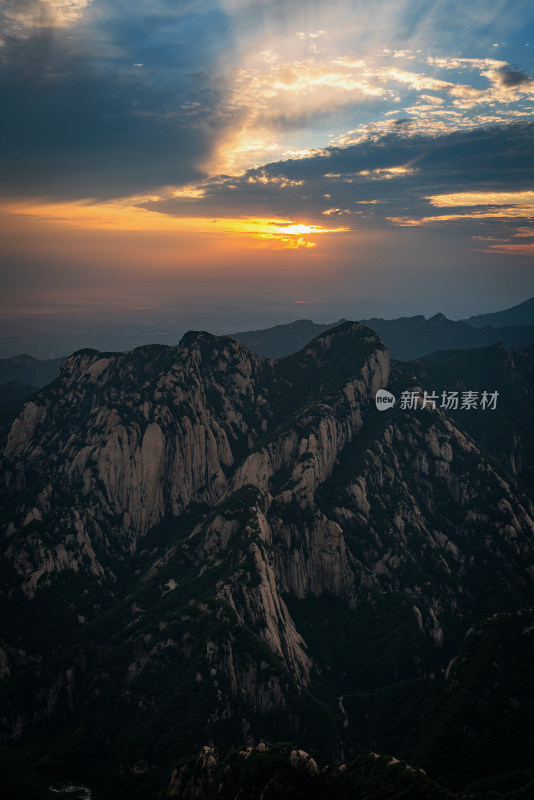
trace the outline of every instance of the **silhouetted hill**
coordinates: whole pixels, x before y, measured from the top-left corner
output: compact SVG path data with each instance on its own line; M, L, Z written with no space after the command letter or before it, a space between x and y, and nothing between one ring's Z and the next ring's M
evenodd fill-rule
M478 348L501 342L507 348L521 348L534 344L534 325L495 328L490 326L475 328L462 321L452 321L440 313L428 319L421 315L390 320L378 319L368 319L361 322L376 332L390 351L392 357L401 360L412 360L441 350Z
M316 336L342 323L344 320L328 324L318 324L304 318L288 324L278 325L267 329L233 333L228 335L243 343L248 349L257 354L272 358L280 358L296 352L301 349Z
M2 409L13 402L27 399L32 394L38 390L38 387L23 383L21 381L13 380L3 384L0 388L0 409Z
M413 360L440 350L479 348L501 342L507 348L517 349L534 344L534 324L495 328L490 326L475 328L463 321L452 321L439 313L428 319L421 315L390 320L379 318L366 319L360 321L378 334L394 358L401 360ZM316 324L308 320L299 320L292 323L262 330L235 333L230 335L256 353L270 358L280 358L298 351L314 337L335 327L341 323Z
M0 359L0 386L11 381L18 381L24 384L40 388L51 382L55 377L61 365L65 359L64 357L46 360L40 360L30 355L22 354L5 359Z
M502 311L480 315L471 316L463 321L472 326L479 327L490 325L494 327L500 327L524 325L530 326L534 325L534 297L522 303L508 309Z

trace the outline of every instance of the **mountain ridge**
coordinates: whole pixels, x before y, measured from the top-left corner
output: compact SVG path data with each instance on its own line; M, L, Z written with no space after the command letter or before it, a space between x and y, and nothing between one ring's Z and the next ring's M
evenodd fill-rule
M432 390L439 375L445 389L451 377L441 363L394 363L376 333L358 323L346 322L323 333L296 354L276 361L255 355L231 338L191 331L176 348L145 346L123 355L82 350L65 361L55 381L35 394L12 424L1 454L3 477L0 611L1 737L11 747L30 747L32 762L56 781L66 765L100 797L152 796L166 787L177 762L213 741L224 750L261 741L295 740L318 760L344 759L371 746L439 773L435 753L451 747L448 734L422 750L418 733L430 708L447 692L445 673L470 628L482 619L534 605L534 503L519 481L524 461L512 457L515 439L503 441L498 460L478 444L479 433L438 408L377 412L373 396L383 387L400 397L403 391ZM531 353L517 366L494 349L465 356L473 366L462 380L472 380L477 364L503 364L501 380L525 403L532 386ZM445 770L445 779L461 786L484 775L489 763L482 758L476 772ZM520 747L510 771L524 764L525 750Z
M393 357L408 360L426 355L435 350L484 346L501 341L508 347L524 347L534 343L534 297L517 306L501 311L457 321L448 320L442 313L437 313L427 320L421 315L391 319L373 318L360 321L372 327L372 322L392 353ZM280 358L300 350L317 335L346 321L341 319L333 323L315 323L305 318L291 322L253 331L243 331L225 335L243 342L250 350L266 357ZM65 357L51 360L41 361L33 356L22 354L0 360L0 386L12 380L40 388L53 380ZM476 333L468 328L482 329ZM421 348L421 339L426 343Z
M501 311L471 316L463 321L475 327L483 327L487 325L492 325L495 327L501 327L513 325L534 325L534 296L519 304Z
M521 348L534 344L534 325L524 325L493 327L489 325L482 325L475 327L466 321L451 321L440 312L427 319L422 315L387 320L379 318L363 319L360 323L375 331L389 349L393 358L408 361L442 350L455 349L467 349L486 346L500 342L507 348ZM303 346L306 335L318 335L324 330L330 329L340 323L324 326L302 320L285 326L281 325L258 331L236 333L231 336L242 342L253 351L265 356L279 358L296 351Z

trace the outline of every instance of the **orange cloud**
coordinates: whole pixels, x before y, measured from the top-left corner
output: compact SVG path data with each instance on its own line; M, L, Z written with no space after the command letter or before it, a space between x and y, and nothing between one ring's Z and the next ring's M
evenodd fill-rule
M416 227L430 224L438 222L448 222L464 220L507 219L519 218L520 219L534 217L534 207L530 209L520 208L512 208L492 209L462 213L448 214L432 216L427 216L419 218L389 217L387 219L395 225L405 227Z
M43 201L23 202L0 206L0 212L23 219L36 221L55 226L73 228L81 230L176 232L253 238L278 247L294 249L304 247L313 247L317 244L309 239L320 234L344 232L348 228L328 228L316 225L310 225L272 218L243 217L239 218L173 217L133 205L131 198L118 201L95 203L87 200L68 203L64 202L52 203Z
M470 192L450 193L430 196L426 198L436 207L450 207L455 206L459 207L482 206L505 206L514 205L529 209L534 208L534 191L521 191L519 192Z
M458 212L418 218L398 217L388 217L389 221L396 226L409 227L417 227L435 223L465 220L506 219L534 219L534 191L524 191L520 192L470 192L450 193L425 197L435 208L473 208L473 211Z
M534 256L534 242L529 243L523 243L519 244L511 243L506 243L491 245L486 249L481 252L495 253L499 253L522 256Z

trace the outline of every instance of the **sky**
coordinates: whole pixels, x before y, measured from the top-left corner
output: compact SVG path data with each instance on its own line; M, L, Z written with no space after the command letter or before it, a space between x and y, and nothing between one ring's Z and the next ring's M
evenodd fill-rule
M43 325L63 315L117 319L141 312L154 323L160 315L218 332L247 329L302 318L317 320L443 313L452 318L506 308L534 296L534 6L530 0L339 0L180 0L3 0L0 11L0 210L1 337L10 337L10 323L39 316Z

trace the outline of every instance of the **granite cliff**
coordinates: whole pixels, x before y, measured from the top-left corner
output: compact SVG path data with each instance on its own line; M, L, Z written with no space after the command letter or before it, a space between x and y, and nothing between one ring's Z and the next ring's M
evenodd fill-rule
M79 351L64 362L55 381L33 396L5 430L2 463L2 633L0 639L1 733L4 744L25 746L51 776L67 771L91 784L97 796L147 796L168 784L172 765L211 742L223 747L292 738L318 758L344 757L370 746L409 758L416 753L446 779L447 773L417 738L425 714L445 685L446 673L469 628L496 613L513 613L534 604L534 504L509 451L498 460L463 421L438 408L376 411L375 392L432 389L439 367L391 364L388 352L374 332L354 322L324 332L297 354L275 361L257 356L230 338L189 332L176 348L149 346L124 354ZM507 377L515 394L529 397L532 372L524 366ZM518 447L513 437L501 447Z

